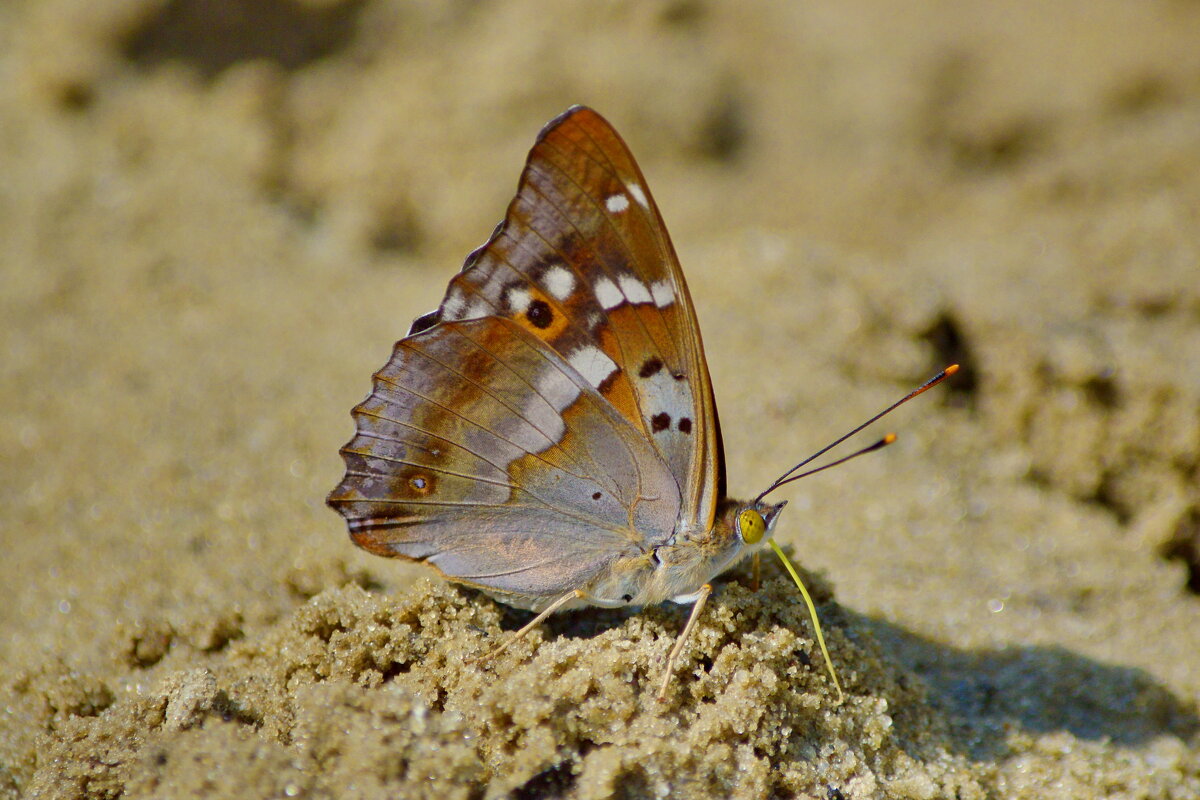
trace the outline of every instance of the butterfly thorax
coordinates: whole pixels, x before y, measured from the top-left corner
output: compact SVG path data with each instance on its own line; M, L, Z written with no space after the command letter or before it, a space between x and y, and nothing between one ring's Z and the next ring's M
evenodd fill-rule
M701 534L680 534L651 552L652 569L641 584L633 602L640 605L655 604L669 599L687 602L705 584L735 565L743 558L763 547L772 533L783 503L776 505L726 499L720 504L712 528ZM749 509L755 510L764 522L764 534L756 538L743 536L738 519Z
M712 527L703 533L678 533L666 543L619 559L583 588L589 599L568 602L559 607L565 610L592 605L607 607L654 605L669 600L684 603L692 602L702 586L737 564L740 560L762 548L773 533L775 523L785 503L775 505L726 499L720 506ZM534 611L541 611L557 598L552 595L537 596L488 591L491 596L507 604ZM738 521L747 510L756 511L764 526L758 537L744 535Z

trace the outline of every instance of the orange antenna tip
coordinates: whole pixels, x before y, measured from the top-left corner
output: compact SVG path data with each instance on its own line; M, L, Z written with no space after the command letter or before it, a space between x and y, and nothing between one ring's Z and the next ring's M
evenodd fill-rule
M887 433L883 438L883 445L889 445L893 443L897 440L897 435L894 433Z
M960 367L958 364L952 364L945 368L944 372L946 376L952 375L959 371Z

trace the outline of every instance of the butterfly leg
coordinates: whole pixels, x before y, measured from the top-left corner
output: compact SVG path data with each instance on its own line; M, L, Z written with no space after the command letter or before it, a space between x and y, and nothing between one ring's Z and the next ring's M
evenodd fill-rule
M752 591L756 592L760 589L761 581L760 582L761 574L760 552L755 552L752 557Z
M523 637L540 624L548 617L564 605L574 600L588 600L590 596L582 590L577 589L567 593L557 599L537 615L534 619L512 634L500 645L481 655L465 660L464 664L471 664L491 659L501 653L514 643Z
M695 600L688 621L667 658L664 676L657 699L661 701L665 700L668 687L672 676L675 663L680 655L687 640L694 628L702 610L712 592L711 584L706 583L694 594Z

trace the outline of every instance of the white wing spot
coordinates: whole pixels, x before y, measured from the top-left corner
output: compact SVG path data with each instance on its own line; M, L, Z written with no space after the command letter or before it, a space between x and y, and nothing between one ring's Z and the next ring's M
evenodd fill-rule
M669 306L674 303L675 299L674 293L668 281L664 280L660 280L653 283L650 288L654 303L657 307L662 308Z
M542 277L542 282L547 291L559 301L566 301L575 290L576 282L574 275L561 265L555 265L548 269Z
M629 205L629 198L623 193L618 192L611 195L606 199L605 203L606 207L610 213L621 213L628 209Z
M490 304L482 298L478 298L470 304L462 318L465 320L476 319L490 316L493 312Z
M628 191L640 205L649 210L649 205L648 200L641 186L635 183L627 183L626 187Z
M443 317L449 320L459 319L466 305L466 301L461 289L456 287L450 290L442 305Z
M592 386L597 388L618 369L617 365L601 350L597 346L589 345L579 349L570 355L568 361Z
M567 408L572 405L581 393L580 388L559 369L546 369L536 380L536 392L547 401L556 412L560 414ZM561 436L561 431L555 430L551 432L551 438L557 441Z
M600 278L594 285L594 292L601 306L606 310L611 310L621 305L625 300L625 296L617 286L608 278Z
M619 276L619 282L621 291L630 302L635 304L652 302L652 297L649 291L645 285L632 276L627 274Z
M532 298L529 290L521 286L513 286L508 289L506 296L507 302L512 311L518 314L524 313L528 308Z

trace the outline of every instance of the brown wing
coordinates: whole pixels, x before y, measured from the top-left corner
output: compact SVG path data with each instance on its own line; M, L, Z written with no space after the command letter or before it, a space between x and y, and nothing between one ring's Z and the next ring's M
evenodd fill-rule
M577 105L546 126L531 151L516 194L503 221L488 242L469 256L461 273L452 280L440 308L414 322L413 333L441 322L496 316L509 318L554 349L654 445L678 482L683 500L680 527L705 531L711 527L724 471L712 390L695 313L673 246L642 174L628 148L608 122L592 110Z
M342 450L348 472L327 501L345 517L355 542L373 552L425 561L452 578L507 593L544 598L583 588L617 558L637 556L669 540L681 505L676 482L648 441L560 356L512 320L492 317L475 321L446 323L398 342L390 362L375 375L373 393L354 410L357 434Z

